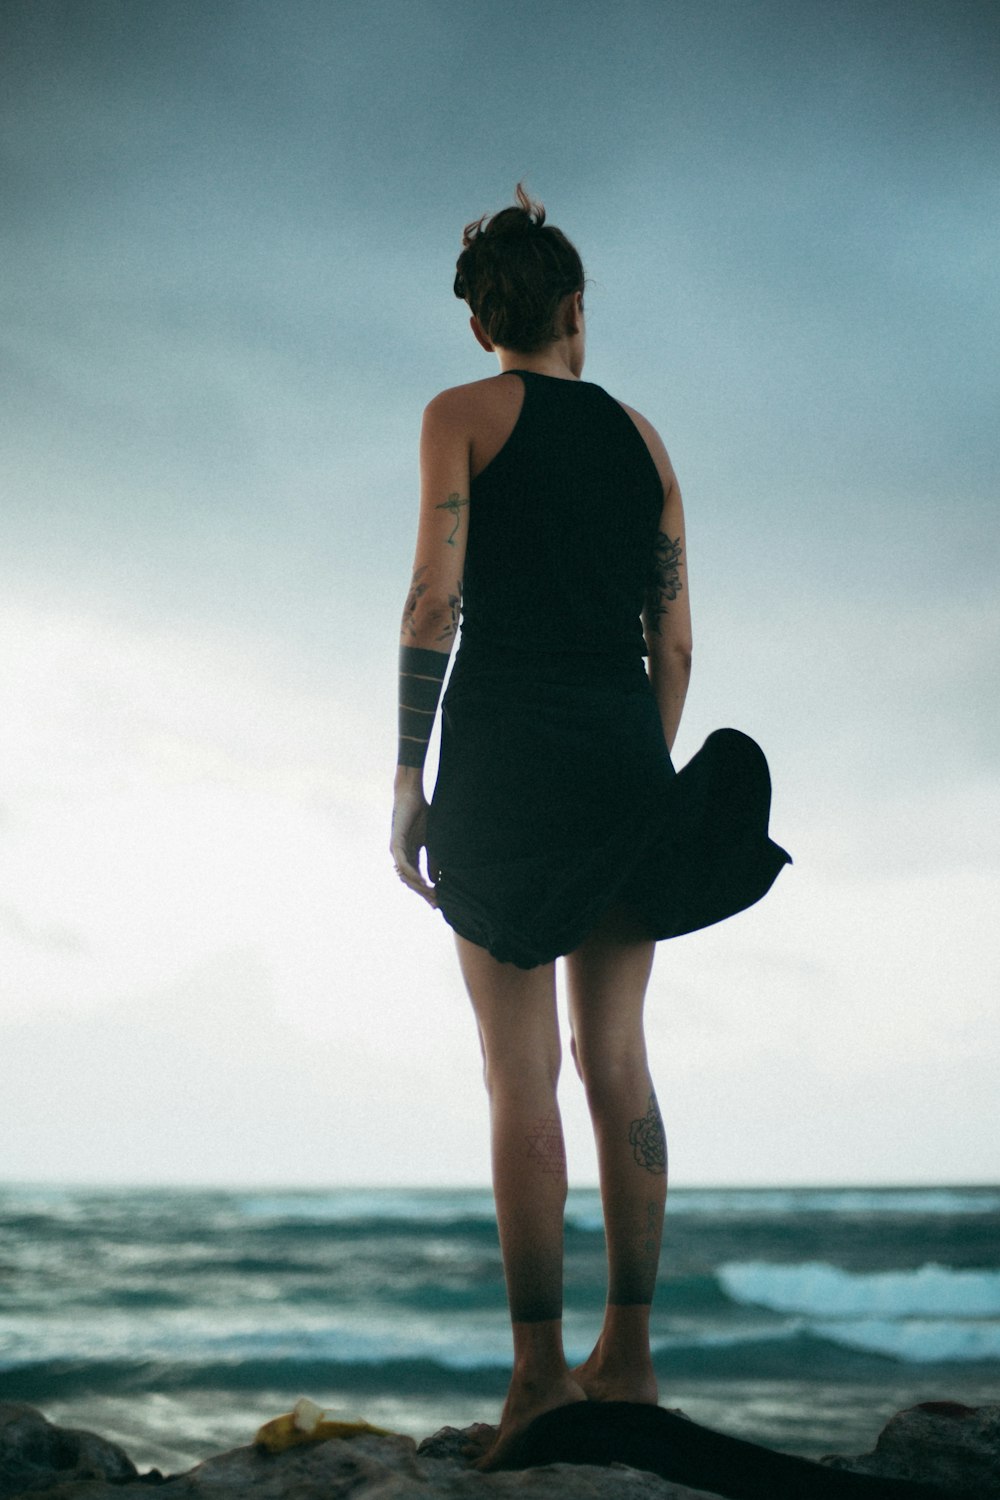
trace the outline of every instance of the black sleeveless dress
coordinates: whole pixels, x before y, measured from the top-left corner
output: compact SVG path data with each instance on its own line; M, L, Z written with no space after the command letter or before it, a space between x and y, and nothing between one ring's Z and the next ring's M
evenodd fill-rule
M429 815L428 850L438 876L438 906L454 930L504 960L528 969L576 949L611 905L622 904L651 939L668 938L709 925L747 907L764 895L790 856L767 837L771 785L764 755L750 738L731 728L716 731L678 775L673 769L643 658L641 612L662 510L662 485L643 438L624 409L597 385L517 371L525 386L524 403L511 437L471 487L461 643L443 703L440 766Z

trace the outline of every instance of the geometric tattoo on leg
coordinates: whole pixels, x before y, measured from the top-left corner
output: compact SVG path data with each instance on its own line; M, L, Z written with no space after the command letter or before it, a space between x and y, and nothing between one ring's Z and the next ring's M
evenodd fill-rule
M629 1138L636 1163L651 1173L665 1176L667 1169L667 1146L664 1128L655 1094L651 1092L646 1115L630 1123Z
M553 1111L538 1121L528 1133L528 1159L537 1162L543 1172L548 1175L561 1176L566 1172L566 1162L564 1140L559 1116Z

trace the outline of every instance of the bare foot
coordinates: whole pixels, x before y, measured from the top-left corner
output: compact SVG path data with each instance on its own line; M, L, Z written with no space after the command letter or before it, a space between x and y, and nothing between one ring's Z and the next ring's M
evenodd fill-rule
M473 1467L481 1471L490 1471L502 1468L525 1430L537 1418L549 1411L588 1399L585 1391L572 1374L568 1373L554 1382L541 1382L513 1379L505 1402L498 1431L492 1444Z
M658 1385L651 1361L644 1361L640 1363L616 1364L602 1360L596 1348L585 1362L571 1371L571 1376L583 1389L588 1399L594 1401L619 1401L658 1405Z

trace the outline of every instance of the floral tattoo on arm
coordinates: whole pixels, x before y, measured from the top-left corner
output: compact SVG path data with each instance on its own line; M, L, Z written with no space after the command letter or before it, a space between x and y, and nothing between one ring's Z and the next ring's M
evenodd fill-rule
M680 537L672 539L661 530L657 536L653 551L653 557L648 576L646 592L646 614L650 629L656 634L660 633L660 618L667 613L667 605L678 597L682 587L680 568L682 553Z
M444 501L439 504L434 508L452 512L454 523L452 531L445 539L446 543L451 546L455 545L455 537L459 528L461 517L461 509L468 506L469 502L468 498L461 498L458 492L454 492Z
M404 607L400 634L415 635L414 616L420 599L427 589L428 584L422 580L422 575L426 573L427 568L425 564L414 571Z
M460 615L462 595L462 585L460 581L457 587L457 592L448 596L448 602L449 618L436 638L438 642L450 641L457 635Z

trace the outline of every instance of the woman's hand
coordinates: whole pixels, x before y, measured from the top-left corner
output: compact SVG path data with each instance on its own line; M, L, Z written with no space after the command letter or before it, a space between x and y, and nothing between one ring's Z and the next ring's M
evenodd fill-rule
M420 851L426 848L426 838L428 807L423 791L419 773L413 774L413 768L398 767L395 788L390 849L399 879L432 906L438 905L434 885L422 875L420 867ZM437 873L428 865L432 879L436 879Z

